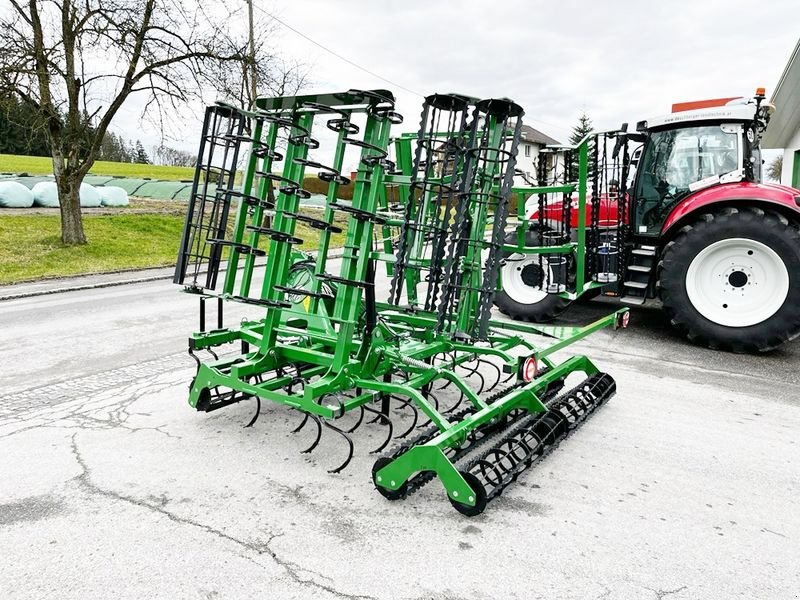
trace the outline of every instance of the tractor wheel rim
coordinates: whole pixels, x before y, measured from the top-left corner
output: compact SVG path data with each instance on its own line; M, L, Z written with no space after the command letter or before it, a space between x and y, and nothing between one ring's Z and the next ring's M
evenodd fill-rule
M535 304L545 299L548 294L542 288L528 285L523 278L523 272L526 268L539 267L539 257L534 255L513 254L506 259L501 271L502 287L505 294L514 301L521 304ZM548 264L546 259L542 259L542 269L549 272L549 281L554 281L553 270Z
M784 303L789 291L789 274L786 265L776 252L761 242L744 238L729 238L711 244L698 253L689 266L686 276L686 289L689 299L696 310L707 319L717 324L730 327L747 327L763 322L775 314Z

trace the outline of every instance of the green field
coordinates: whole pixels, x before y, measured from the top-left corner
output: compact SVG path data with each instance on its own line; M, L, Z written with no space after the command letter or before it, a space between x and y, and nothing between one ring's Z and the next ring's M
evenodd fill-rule
M83 214L84 226L89 244L77 247L66 247L60 241L60 217L56 209L50 214L41 214L41 209L18 215L6 213L0 216L0 285L37 279L174 265L184 220L184 206L177 204L133 199L130 209L112 209L118 214ZM108 162L95 162L91 174L167 180L191 180L195 170L191 168ZM0 154L0 173L39 175L51 173L51 160L47 158ZM296 235L304 240L302 250L316 250L319 245L319 231L298 222ZM329 185L312 174L305 178L304 187L315 193L326 194ZM352 184L339 188L339 198L352 199ZM341 247L344 234L333 234L331 248ZM337 224L344 228L347 222L345 216L337 215ZM322 213L312 208L303 209L319 219ZM262 239L259 245L265 248L268 242Z
M103 161L96 161L89 173L96 175L121 176L135 178L148 178L174 181L191 180L194 174L194 168L188 167L171 167L145 164L123 163ZM52 174L52 162L50 158L40 157L0 154L0 173L26 173L30 175L47 175Z
M56 215L0 215L0 285L47 278L174 265L185 217L174 214L128 214L115 215L84 215L84 227L89 243L82 246L64 246L60 240L60 217ZM319 231L298 223L296 235L304 240L302 250L316 250L319 245ZM333 234L330 247L341 247L344 234ZM269 240L261 239L259 246L266 248Z

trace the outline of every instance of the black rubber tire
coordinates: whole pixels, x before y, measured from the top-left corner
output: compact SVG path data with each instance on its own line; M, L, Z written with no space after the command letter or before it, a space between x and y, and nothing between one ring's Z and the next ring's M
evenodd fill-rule
M373 465L372 472L373 483L377 491L385 498L392 501L403 499L406 496L408 487L408 481L404 482L397 490L391 490L380 485L377 481L377 472L387 465L391 463L392 459L385 457L379 457Z
M502 289L495 294L494 303L500 311L515 320L537 322L550 322L563 312L570 305L570 301L555 294L548 294L541 301L529 304L519 303L507 295ZM530 231L526 233L526 246L534 246L539 245L539 237L537 232ZM517 244L516 233L512 233L505 237L506 244ZM502 256L503 260L513 253L504 252Z
M669 242L664 249L659 266L658 288L663 305L673 325L695 343L715 349L744 353L768 351L800 335L800 235L800 231L783 217L754 208L740 209L728 208L721 211L703 215L695 222L682 228L676 238ZM789 292L783 305L769 318L755 325L744 327L723 326L706 319L693 307L686 290L686 274L692 261L702 249L715 242L734 237L752 239L764 244L776 252L784 262L789 275Z
M471 506L461 503L447 496L452 506L460 513L468 517L473 517L479 515L484 512L487 504L487 498L485 489L478 478L474 474L460 470L460 473L467 483L472 489L475 495L475 505Z

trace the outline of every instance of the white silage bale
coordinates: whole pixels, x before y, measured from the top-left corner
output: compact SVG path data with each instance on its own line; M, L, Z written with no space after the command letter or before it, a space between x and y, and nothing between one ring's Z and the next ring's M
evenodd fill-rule
M57 186L55 182L51 181L42 182L36 183L32 189L34 200L34 205L42 207L57 207L59 206Z
M79 190L80 202L80 207L101 207L101 197L96 187L89 184L82 183Z
M100 194L101 199L101 203L103 206L116 207L129 205L129 198L127 193L123 188L115 186L101 186L97 188Z
M26 186L16 181L0 181L0 207L5 208L27 208L32 206L34 201L33 194Z

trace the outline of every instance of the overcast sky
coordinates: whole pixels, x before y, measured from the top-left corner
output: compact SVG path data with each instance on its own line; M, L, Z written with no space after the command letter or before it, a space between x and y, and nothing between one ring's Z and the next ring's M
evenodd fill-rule
M581 111L587 111L598 129L617 127L622 121L635 121L669 111L672 102L752 94L757 86L766 86L770 96L800 35L796 0L740 1L707 0L651 2L621 0L601 2L511 0L495 1L399 0L255 0L258 6L319 43L399 85L384 82L335 57L282 26L274 39L274 48L288 58L298 58L309 66L311 83L307 91L336 91L352 88L388 88L397 94L399 111L407 117L402 129L415 130L422 96L435 92L456 92L479 97L510 97L525 108L525 122L564 142ZM135 105L131 105L115 128L128 138L142 137L147 146L156 144L158 136L151 126L138 126ZM194 149L200 121L187 123L173 145Z

